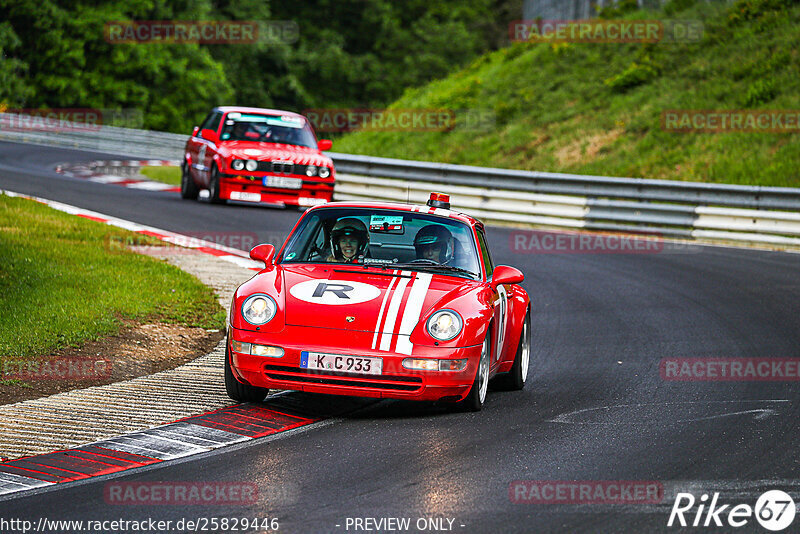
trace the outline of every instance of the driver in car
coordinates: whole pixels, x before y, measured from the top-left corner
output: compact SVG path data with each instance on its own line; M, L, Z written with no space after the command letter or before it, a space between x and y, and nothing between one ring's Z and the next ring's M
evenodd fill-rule
M250 123L246 122L236 122L233 127L232 131L234 140L256 140L259 136L258 132L253 131Z
M419 230L414 239L414 246L416 251L417 259L434 261L441 264L447 264L453 259L454 253L454 239L450 231L442 226L433 224L424 227Z
M369 241L369 235L365 224L357 218L350 217L338 220L332 230L330 236L330 244L332 253L328 256L326 261L331 262L356 263L359 257L363 255L367 248Z

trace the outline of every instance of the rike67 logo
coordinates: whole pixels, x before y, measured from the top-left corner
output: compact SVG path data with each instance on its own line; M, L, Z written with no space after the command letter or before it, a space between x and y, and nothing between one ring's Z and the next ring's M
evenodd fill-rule
M719 493L714 493L709 503L709 494L704 494L700 497L699 504L691 493L678 493L674 503L667 523L668 527L676 526L685 527L720 527L727 526L735 528L742 527L751 522L753 518L764 528L771 531L782 531L792 524L796 513L795 502L789 494L779 490L770 490L761 495L756 502L754 508L747 504L719 504ZM698 503L696 511L693 510Z

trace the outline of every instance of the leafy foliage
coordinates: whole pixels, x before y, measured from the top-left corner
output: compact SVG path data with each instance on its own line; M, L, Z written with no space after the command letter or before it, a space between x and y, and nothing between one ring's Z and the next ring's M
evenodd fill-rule
M145 128L186 133L212 106L228 104L286 108L298 111L312 107L379 107L402 95L404 90L443 76L491 49L505 44L505 23L522 10L522 0L404 0L306 0L302 2L271 2L263 0L107 0L0 0L0 106L21 107L141 109ZM300 31L297 43L258 42L253 44L111 44L104 38L104 24L117 21L173 21L235 20L264 22L285 20L297 22Z
M800 137L797 133L743 132L697 133L665 131L661 115L668 110L797 110L800 106L800 4L786 0L740 0L736 3L675 0L667 5L671 12L639 10L623 15L623 19L672 19L701 21L705 31L698 41L645 44L571 43L567 45L522 42L483 56L448 77L405 93L393 106L403 109L424 108L474 109L492 112L497 120L483 128L458 128L445 132L410 131L392 132L358 131L340 138L336 146L340 152L449 163L595 175L626 176L716 182L800 187Z
M659 67L655 65L649 57L645 57L644 61L633 61L624 71L609 78L604 81L605 85L618 92L623 92L629 89L649 82L657 77L659 73Z

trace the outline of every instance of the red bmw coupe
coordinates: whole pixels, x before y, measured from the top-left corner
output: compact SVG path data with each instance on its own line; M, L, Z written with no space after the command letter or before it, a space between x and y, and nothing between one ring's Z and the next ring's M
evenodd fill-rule
M181 194L184 199L197 199L201 189L207 189L212 203L223 203L228 200L266 203L275 205L308 207L332 201L335 173L332 160L321 152L331 149L332 142L328 140L318 140L309 122L301 115L285 111L242 107L219 107L212 110L200 126L195 127L186 145L182 168Z

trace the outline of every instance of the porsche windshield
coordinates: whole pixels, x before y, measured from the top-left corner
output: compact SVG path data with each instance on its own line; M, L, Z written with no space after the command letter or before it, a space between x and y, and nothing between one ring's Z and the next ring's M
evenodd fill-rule
M456 220L421 213L363 208L327 208L316 210L306 216L301 224L292 235L279 261L283 263L346 263L389 268L395 267L416 270L427 270L476 279L480 277L480 268L472 231L469 225Z
M305 119L299 117L240 113L231 112L227 114L220 138L223 141L248 141L297 145L312 148L317 146L315 137Z

